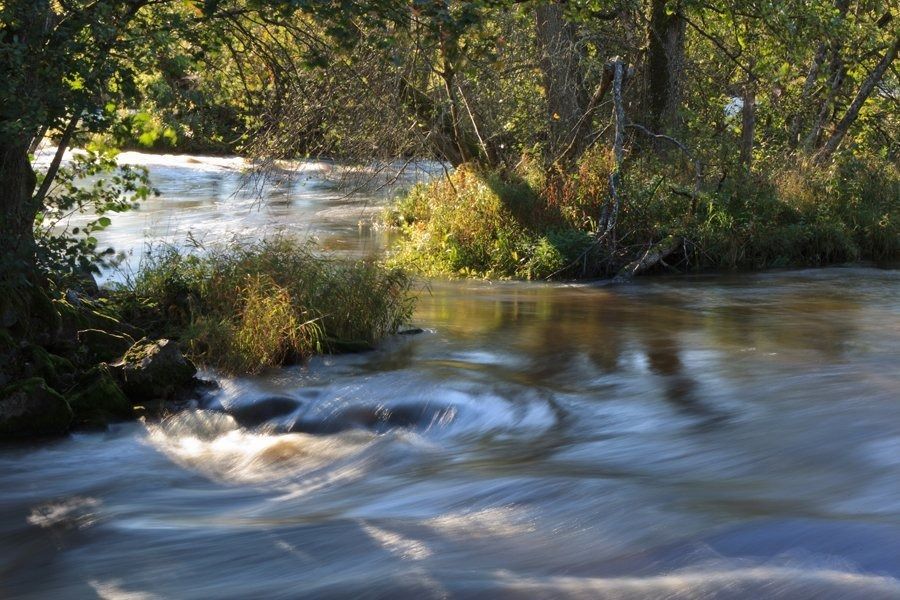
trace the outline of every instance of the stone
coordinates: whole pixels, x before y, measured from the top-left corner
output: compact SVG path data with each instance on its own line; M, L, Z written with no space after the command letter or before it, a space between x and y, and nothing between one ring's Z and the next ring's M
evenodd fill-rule
M18 379L37 377L44 379L49 386L58 389L64 389L72 383L74 374L76 370L72 362L66 358L52 353L39 345L22 342L19 349L20 373Z
M133 411L132 404L118 385L108 365L101 365L90 371L83 379L75 390L69 394L68 401L73 411L76 425L91 427L102 427L113 421L124 420L133 417Z
M126 333L115 333L97 329L85 329L77 332L77 338L79 343L95 361L109 362L120 359L136 342Z
M63 396L48 386L44 379L36 377L19 381L8 386L0 392L0 437L15 437L60 434L67 432L73 420L73 411Z
M184 356L176 342L168 339L162 339L154 341L142 340L137 342L126 351L121 360L112 366L121 387L127 396L133 400L172 400L178 393L186 388L193 388L195 380L196 368L191 361Z
M275 396L244 404L235 404L227 408L227 412L234 418L237 423L244 427L255 427L278 418L294 413L302 404L295 398Z

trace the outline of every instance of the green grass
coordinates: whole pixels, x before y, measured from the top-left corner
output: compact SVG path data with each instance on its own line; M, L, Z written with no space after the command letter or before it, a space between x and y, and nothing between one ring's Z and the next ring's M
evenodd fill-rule
M178 339L197 363L233 373L255 373L269 367L296 362L318 353L370 349L384 336L395 332L412 316L413 304L408 276L396 269L387 269L367 261L340 260L318 254L313 247L281 239L187 254L169 248L153 255L128 282L113 292L112 302L123 319L157 335Z

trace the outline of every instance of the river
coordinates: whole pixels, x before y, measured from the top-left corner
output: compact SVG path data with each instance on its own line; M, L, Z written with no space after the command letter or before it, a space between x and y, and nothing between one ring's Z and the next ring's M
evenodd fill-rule
M629 285L437 281L422 289L414 323L423 333L393 337L374 352L322 358L253 378L219 378L220 386L199 408L156 421L117 424L105 432L76 433L61 440L0 445L0 598L204 599L215 598L816 598L900 598L900 271L854 267L732 275L645 278ZM320 164L298 181L280 183L261 202L238 192L241 177L229 159L132 156L148 165L161 194L136 212L116 217L101 241L132 252L124 264L137 264L145 240L224 239L284 231L318 237L322 246L351 254L379 252L386 240L368 225L386 194L348 194L319 177L331 166ZM220 408L270 422L261 427L242 426Z

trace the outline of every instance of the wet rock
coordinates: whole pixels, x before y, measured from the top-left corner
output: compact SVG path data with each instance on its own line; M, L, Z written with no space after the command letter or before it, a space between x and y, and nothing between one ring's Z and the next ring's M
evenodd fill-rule
M107 362L119 359L136 343L132 337L124 333L117 333L96 329L85 329L77 332L77 340L93 360Z
M151 341L141 340L128 349L120 361L111 366L122 389L128 397L137 400L167 400L174 399L185 390L192 390L195 382L196 367L184 356L176 342L166 339Z
M370 351L374 348L374 344L370 341L364 340L343 340L335 338L326 338L325 345L329 348L331 352L338 353L345 353L350 354Z
M0 437L11 437L36 435L60 434L67 431L72 423L73 415L72 410L64 397L47 385L44 379L36 377L19 381L0 391Z
M255 427L272 420L289 415L297 410L302 405L298 400L288 397L270 397L248 404L231 406L226 410L235 420L239 424L244 427Z
M410 328L403 330L397 332L398 335L416 335L424 333L425 331L424 329L415 327L417 328Z
M88 373L82 380L76 391L69 394L69 403L74 413L75 423L82 426L91 427L102 427L113 421L128 419L133 416L132 404L121 390L108 366L102 364Z
M449 407L436 406L432 404L410 404L391 407L379 406L354 406L343 409L323 419L302 419L293 423L290 428L291 432L322 434L331 434L354 429L364 429L377 433L381 433L394 429L424 429L453 410Z

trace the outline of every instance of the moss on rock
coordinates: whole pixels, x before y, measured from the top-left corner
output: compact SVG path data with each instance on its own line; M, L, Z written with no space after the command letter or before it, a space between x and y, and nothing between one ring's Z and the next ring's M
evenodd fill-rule
M51 353L43 347L35 344L23 345L20 352L21 370L25 378L32 377L39 377L43 379L52 387L58 389L64 389L72 384L76 368L70 360L64 357Z
M49 386L43 378L34 377L13 383L0 391L0 437L19 437L33 435L61 434L68 430L73 420L73 413L71 407L63 396Z
M112 421L128 419L133 416L132 404L121 390L109 368L105 365L100 365L86 374L76 391L69 395L69 402L74 413L76 424L91 427L101 427Z

